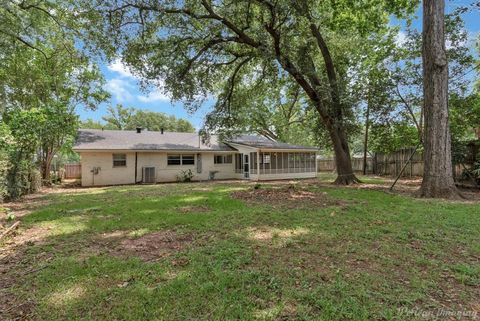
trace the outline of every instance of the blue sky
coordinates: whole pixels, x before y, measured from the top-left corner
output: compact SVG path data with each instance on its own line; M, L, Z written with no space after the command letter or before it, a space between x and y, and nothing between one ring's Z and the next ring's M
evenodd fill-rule
M182 103L172 103L166 94L159 90L155 90L148 93L142 92L135 78L121 62L118 60L111 63L101 63L100 67L107 82L105 89L111 93L112 97L109 101L100 105L96 111L88 111L82 108L78 108L77 111L83 121L88 118L101 121L101 117L105 115L107 106L111 104L114 105L119 103L127 107L132 107L164 113L189 120L198 130L201 127L205 116L213 104L213 100L207 101L202 108L193 114L189 114L183 107ZM480 30L480 11L474 11L463 15L465 24L470 36L471 42L478 38ZM465 0L447 0L447 7L446 11L450 12L459 6L471 3L471 1ZM421 9L419 8L413 22L413 26L421 31ZM391 24L396 25L405 26L405 22L394 19L393 18ZM400 31L399 38L400 42L403 35Z
M155 89L149 92L142 91L137 80L119 59L110 63L101 63L100 68L106 80L105 88L111 95L111 99L107 102L100 105L97 110L93 111L87 110L81 107L76 110L82 120L89 118L96 120L100 120L105 115L107 106L112 105L121 104L125 107L134 107L140 109L164 113L189 120L196 128L200 128L203 122L204 117L213 104L213 100L205 103L200 110L193 114L189 114L183 107L182 103L172 103L166 93L159 89Z

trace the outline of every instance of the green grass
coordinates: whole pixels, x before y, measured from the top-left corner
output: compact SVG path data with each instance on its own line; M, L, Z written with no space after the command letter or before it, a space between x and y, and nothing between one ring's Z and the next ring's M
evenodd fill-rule
M48 195L49 204L24 217L22 223L23 228L41 228L46 231L44 239L19 247L13 255L22 261L21 268L8 272L18 281L8 290L20 300L32 300L32 319L41 320L311 320L414 320L422 317L402 312L401 308L434 311L445 306L452 310L473 310L479 299L480 205L420 200L388 194L379 191L311 185L305 187L314 192L326 192L330 198L341 200L347 205L319 205L300 209L279 207L274 204L247 204L230 196L232 192L253 187L242 183L216 184L193 183L146 186L129 186L87 190L81 193ZM89 251L90 244L106 233L122 231L129 237L139 237L155 231L174 231L179 235L192 235L192 242L171 255L147 263L136 256L122 257L114 255L105 247L95 252ZM264 231L268 237L255 237L255 231ZM193 209L185 213L182 208ZM196 212L197 208L209 209Z

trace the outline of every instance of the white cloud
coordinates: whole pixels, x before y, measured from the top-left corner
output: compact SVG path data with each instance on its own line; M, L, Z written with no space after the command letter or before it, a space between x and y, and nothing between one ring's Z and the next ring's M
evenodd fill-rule
M139 80L121 60L118 58L107 66L109 70L118 75L118 76L109 80L108 81L105 87L116 99L119 102L131 102L135 100L145 103L151 103L165 101L170 101L170 97L163 91L163 81L159 81L158 88L148 94L142 95L138 95L138 84Z
M398 46L400 46L404 45L407 39L407 34L403 31L400 30L397 35L395 41Z
M136 78L131 72L129 68L119 59L117 58L111 63L107 66L108 69L113 72L118 73L121 77L130 78Z
M170 99L167 95L162 92L162 91L158 89L152 92L147 95L141 95L137 96L137 99L142 102L147 103L155 102L160 101L169 101Z
M113 95L119 103L132 101L134 97L131 93L130 91L133 90L133 86L127 81L119 78L115 78L108 80L106 84L105 85L105 89Z

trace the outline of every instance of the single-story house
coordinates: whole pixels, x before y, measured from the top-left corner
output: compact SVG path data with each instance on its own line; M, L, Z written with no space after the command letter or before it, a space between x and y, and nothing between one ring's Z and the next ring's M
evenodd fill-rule
M82 186L93 186L143 183L169 182L177 180L177 176L183 171L191 170L194 175L192 180L227 179L240 179L263 180L307 178L316 177L316 148L287 144L254 135L243 135L220 142L218 136L212 135L206 143L199 134L161 131L150 131L139 128L133 131L121 130L104 130L80 129L73 150L81 155L81 174Z

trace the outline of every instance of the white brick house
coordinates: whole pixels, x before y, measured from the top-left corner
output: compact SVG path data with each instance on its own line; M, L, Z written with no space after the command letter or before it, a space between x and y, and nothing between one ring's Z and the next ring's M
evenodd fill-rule
M316 148L286 144L254 135L242 135L223 142L218 141L218 136L212 135L208 144L204 142L197 133L157 132L138 129L133 131L80 129L74 150L80 154L82 169L82 186L94 186L145 183L167 182L176 181L178 175L181 171L190 169L194 175L193 180L224 179L241 179L264 180L305 178L316 177Z

